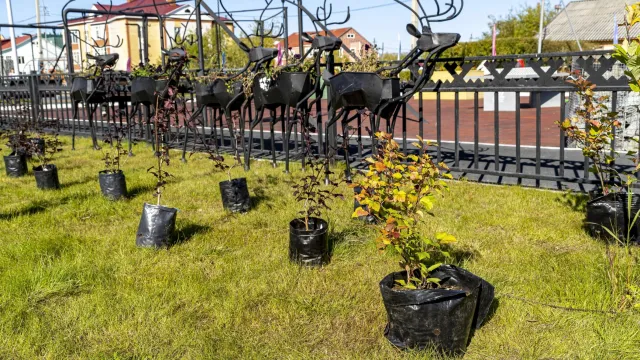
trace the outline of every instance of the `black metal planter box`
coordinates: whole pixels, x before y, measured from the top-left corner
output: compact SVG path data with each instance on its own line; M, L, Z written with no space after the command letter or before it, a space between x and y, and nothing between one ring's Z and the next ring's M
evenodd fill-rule
M105 97L105 93L103 90L97 89L97 80L93 79L88 79L84 77L75 77L72 82L71 97L74 101L79 102L92 103L92 104L104 102Z
M55 189L59 189L60 185L59 180L57 168L55 165L51 164L50 165L34 167L33 169L36 182L38 188L44 190Z
M345 107L350 108L367 108L371 110L375 109L385 100L389 100L395 96L399 96L400 90L399 83L399 79L383 79L377 73L359 72L342 72L330 78L329 82L333 107L337 109Z
M256 76L254 80L253 89L255 108L263 108L274 109L287 104L288 97L284 93L282 84L283 82L280 78L273 80L263 75L261 76Z
M126 179L124 174L120 169L116 172L102 171L99 172L99 183L102 194L106 197L111 200L117 200L126 197L127 195Z
M156 81L149 77L139 77L133 79L131 83L131 99L132 103L138 103L148 105L155 105L155 101Z
M305 72L283 72L279 74L278 85L285 98L286 102L289 106L296 107L298 102L313 89L310 74Z
M429 276L441 279L441 288L411 290L396 288L396 280L406 279L406 272L398 272L387 275L379 284L388 320L384 336L394 345L402 349L423 349L432 347L442 353L449 355L460 355L464 353L470 340L471 328L480 328L489 312L494 298L494 287L479 277L463 269L450 265L442 265Z
M4 157L5 168L7 176L12 177L19 177L24 176L28 172L26 155L22 154L18 154L12 153L13 154Z
M225 109L231 101L235 102L230 106L230 110L239 110L245 99L241 82L234 81L230 89L228 88L225 80L221 79L217 79L207 84L196 83L195 88L196 99L198 104L210 107ZM241 94L243 96L236 97Z
M309 230L306 229L304 218L293 219L290 223L290 232L289 255L290 261L306 266L321 266L330 262L331 250L328 237L328 223L324 220L319 218L309 217Z

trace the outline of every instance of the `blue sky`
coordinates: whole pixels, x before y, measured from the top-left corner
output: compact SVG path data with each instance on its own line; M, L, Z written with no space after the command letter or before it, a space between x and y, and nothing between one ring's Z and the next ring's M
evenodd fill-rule
M410 36L406 33L405 26L410 20L410 12L391 0L334 0L333 4L334 18L342 20L348 5L352 9L351 18L347 25L355 28L371 41L375 40L378 45L384 43L385 51L397 51L399 43L398 34L405 49L409 44ZM499 16L507 14L512 7L517 7L522 4L535 5L537 0L488 0L483 1L475 0L467 0L460 16L454 20L444 23L433 24L434 31L443 32L457 32L461 34L463 41L469 40L470 36L477 37L486 30L490 15ZM12 0L14 22L30 23L35 21L35 0ZM253 8L259 8L264 5L264 0L227 0L223 2L229 11ZM42 6L46 6L49 14L47 20L61 19L61 9L67 0L40 0ZM297 19L295 10L290 7L289 14L289 21L290 33L297 30ZM5 0L0 3L0 23L8 22ZM72 6L77 8L88 7L97 1L85 0L76 0ZM311 10L322 4L322 0L303 0L303 4ZM247 20L259 15L258 13L237 14L239 19ZM216 0L204 0L215 9ZM430 0L422 0L424 6L430 6L434 3ZM21 34L25 30L18 29L15 34ZM9 32L2 28L2 33L6 36ZM275 0L274 4L281 5L281 0ZM100 3L108 3L108 0L104 0ZM557 3L551 1L552 6ZM117 4L122 1L115 0Z

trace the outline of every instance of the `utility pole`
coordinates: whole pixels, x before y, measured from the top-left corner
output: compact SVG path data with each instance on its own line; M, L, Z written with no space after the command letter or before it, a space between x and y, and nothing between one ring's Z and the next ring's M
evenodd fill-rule
M17 76L19 73L18 62L17 49L15 37L15 32L13 27L9 28L10 35L10 39L12 50L12 55L14 66L14 71ZM11 0L6 0L7 11L8 21L10 25L13 25L13 17L11 4Z
M37 63L38 71L40 71L40 59L41 61L43 57L42 42L42 38L41 29L37 27L38 54L38 61ZM40 0L35 0L36 14L36 23L39 24L41 23L40 12ZM32 61L36 61L35 57ZM32 46L33 48L33 43Z
M537 52L538 54L542 53L542 44L543 34L544 16L545 0L540 0L540 19L539 28L538 43L538 47Z

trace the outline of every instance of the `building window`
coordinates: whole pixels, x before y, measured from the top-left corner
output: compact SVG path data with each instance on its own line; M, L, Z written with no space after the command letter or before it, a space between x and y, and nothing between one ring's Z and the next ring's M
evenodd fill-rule
M356 53L356 49L354 48L350 48L350 51L354 53Z
M78 51L73 51L72 55L73 57L74 64L79 64L81 63L80 56L80 52Z
M79 38L77 33L73 32L71 34L71 43L74 44L79 44Z
M350 39L355 38L355 34L350 34L352 33L348 34L347 33L347 38L352 38Z
M25 62L24 56L18 56L18 63L20 64L24 64Z

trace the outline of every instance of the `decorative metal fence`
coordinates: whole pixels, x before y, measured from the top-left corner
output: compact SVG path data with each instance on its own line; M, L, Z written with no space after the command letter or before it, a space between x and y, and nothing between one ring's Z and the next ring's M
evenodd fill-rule
M597 86L597 90L610 95L610 109L619 112L624 125L611 150L624 151L634 143L625 140L638 134L639 125L636 106L640 99L630 92L621 64L612 59L609 52L591 52L443 59L434 60L448 78L429 81L425 87L402 107L396 122L384 124L387 130L392 130L406 152L411 151L411 139L419 136L437 141L432 150L434 157L450 165L453 172L473 180L509 184L520 184L541 187L589 186L593 181L588 172L589 162L569 143L556 123L573 114L579 101L574 88L567 80L581 73ZM77 120L73 121L74 104L70 96L70 77L64 74L49 75L31 74L0 78L0 126L18 118L44 124L53 121L56 132L69 133L90 134L87 110L79 103ZM170 139L172 146L190 151L198 150L204 142L214 142L221 151L230 151L236 139L228 131L221 112L206 108L196 128L181 118L175 120ZM152 106L133 109L125 90L118 101L100 105L93 118L98 137L108 131L110 121L128 124L133 139L150 140ZM336 135L327 145L313 132L314 151L322 156L325 146L333 146L336 153L347 151L355 167L363 165L362 160L371 153L370 129L366 111L356 114L348 140ZM271 118L281 116L272 110L255 131L254 143L245 142L245 147L253 146L255 158L271 157L273 151L279 161L285 159L283 151L285 123L270 129ZM292 160L301 155L304 146L300 130L295 127L289 145ZM312 122L319 131L327 117L327 100L322 100L312 116ZM184 105L192 112L196 109L194 92L186 91L182 96ZM250 107L244 119L248 122L254 109ZM618 165L624 167L631 163L621 158ZM283 118L291 118L296 115L292 112ZM337 128L332 134L343 134Z

